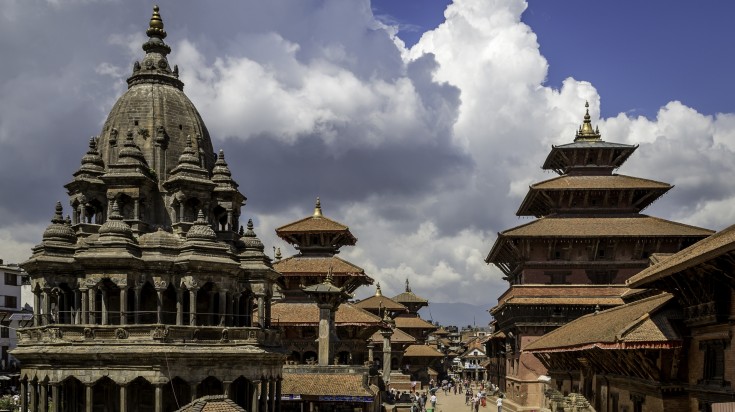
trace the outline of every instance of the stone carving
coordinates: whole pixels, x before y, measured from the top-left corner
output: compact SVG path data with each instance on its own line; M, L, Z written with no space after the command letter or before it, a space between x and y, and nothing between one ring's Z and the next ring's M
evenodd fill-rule
M222 330L221 342L228 342L229 340L229 332L227 328L226 328Z
M155 289L166 289L168 285L168 283L164 280L160 279L156 279L155 281L154 279L154 285Z
M115 335L117 339L127 339L129 335L127 330L126 330L122 328L117 328L115 331Z
M84 338L90 340L95 338L95 334L93 329L89 328L84 328Z

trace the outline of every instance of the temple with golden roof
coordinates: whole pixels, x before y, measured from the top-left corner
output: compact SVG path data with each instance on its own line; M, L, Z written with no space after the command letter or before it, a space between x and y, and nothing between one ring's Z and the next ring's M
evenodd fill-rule
M674 253L710 235L712 231L642 214L643 210L673 187L661 182L613 173L636 151L637 146L603 141L598 129L592 127L588 108L572 143L553 146L542 168L557 172L558 177L531 185L517 212L517 216L532 216L537 218L529 223L501 232L486 259L502 271L510 286L498 299L498 303L490 310L496 331L488 341L488 355L491 359L488 374L507 395L507 407L512 410L540 408L543 403L543 380L548 372L544 364L523 349L541 336L583 315L622 305L630 291L624 282L648 266L650 256L657 253Z

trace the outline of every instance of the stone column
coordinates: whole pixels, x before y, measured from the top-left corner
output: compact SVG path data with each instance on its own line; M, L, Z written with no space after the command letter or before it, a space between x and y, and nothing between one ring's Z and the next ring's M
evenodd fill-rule
M368 361L370 365L373 365L374 363L374 351L375 345L371 342L367 344L368 354Z
M127 389L126 385L120 385L120 390L119 394L120 398L120 412L127 412L127 396L126 389Z
M276 400L275 393L276 393L275 386L275 379L271 378L268 385L269 399L268 412L276 412L275 409Z
M259 402L258 399L258 381L251 381L249 388L250 391L248 397L250 407L249 411L250 410L254 412L259 412L258 409Z
M227 314L226 316L225 325L230 326L235 326L234 322L233 313L234 313L233 302L234 298L233 295L228 293L226 303L227 301L227 306L226 310Z
M209 325L217 325L217 315L216 310L214 306L215 294L218 293L213 290L209 292L209 312L206 316L208 326Z
M94 403L93 394L93 384L89 383L90 384L85 384L85 412L94 412L93 407L93 401Z
M163 412L163 405L162 390L162 386L160 383L155 385L155 412Z
M196 312L197 306L196 302L197 294L197 289L192 288L189 290L190 296L190 317L189 322L190 326L196 326L197 322L197 316Z
M138 285L137 284L134 288L134 309L133 307L134 315L134 323L136 324L140 324L140 306L141 294L142 286Z
M265 296L263 295L259 295L257 296L258 302L258 320L260 327L264 329L266 326L266 321Z
M279 412L281 411L281 407L282 385L282 378L280 377L276 379L275 402L275 412Z
M137 198L135 198L134 201L133 220L140 220L139 211L140 200Z
M164 289L158 288L156 289L157 297L157 313L156 311L157 317L157 323L162 325L163 321L162 317L163 293Z
M226 326L227 310L227 290L222 288L219 292L219 320L218 322L219 326Z
M197 388L198 384L196 383L192 383L191 385L190 383L191 402L192 402L197 399Z
M107 288L100 287L101 297L101 321L102 325L106 325L109 323L108 320L108 292Z
M47 383L45 382L40 382L39 385L40 389L39 400L39 410L42 412L47 412L48 410L48 402Z
M127 286L123 285L120 289L120 325L127 325L127 314L128 310L127 303L128 305L127 298Z
M39 408L38 401L38 382L34 380L35 381L31 381L30 388L30 410L33 412L38 412L38 406Z
M42 307L43 311L42 322L43 325L48 325L52 323L51 312L51 294L49 288L44 288L42 292Z
M322 303L318 304L319 312L318 341L318 365L322 366L326 366L330 364L331 354L331 314L333 307L331 304L325 304Z
M89 321L88 308L88 288L84 287L85 288L80 288L81 296L81 323L84 324L84 323Z
M25 379L21 381L20 388L21 411L27 411L29 406L28 397L28 381L29 380Z
M94 325L96 322L96 291L97 291L96 287L91 287L93 288L89 288L89 323Z
M41 325L41 303L40 290L35 290L33 291L34 297L34 305L33 309L34 313L34 326L37 327Z
M181 202L179 204L179 222L184 222L185 220L185 209L184 204L185 203Z
M183 289L180 287L176 289L177 298L176 305L176 325L183 325Z
M391 341L390 339L393 333L394 332L390 329L380 331L383 338L383 379L386 385L390 383L391 361L392 348L391 347Z
M260 396L258 406L258 412L266 412L267 410L267 400L268 396L267 392L268 382L266 379L261 379L260 384Z
M233 319L231 324L236 327L243 326L243 323L241 318L240 307L240 300L243 293L237 293L233 298L233 306L232 315Z

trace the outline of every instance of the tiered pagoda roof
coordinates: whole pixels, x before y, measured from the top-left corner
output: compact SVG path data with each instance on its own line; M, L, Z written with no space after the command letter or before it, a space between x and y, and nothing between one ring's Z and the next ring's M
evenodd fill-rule
M276 229L277 235L285 241L293 245L300 253L288 258L277 260L274 264L274 268L281 273L280 286L285 294L298 294L303 287L322 282L328 273L331 273L336 286L345 288L346 292L351 293L361 286L373 283L373 279L366 275L363 269L336 256L342 246L354 246L357 240L346 225L323 216L320 199L317 198L314 213L310 216L288 224Z

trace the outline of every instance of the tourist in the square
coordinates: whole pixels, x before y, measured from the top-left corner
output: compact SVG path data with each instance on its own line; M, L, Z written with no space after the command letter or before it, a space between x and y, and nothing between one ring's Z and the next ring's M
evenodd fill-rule
M498 410L498 412L502 412L502 408L503 400L502 395L500 395L497 400L496 403Z

